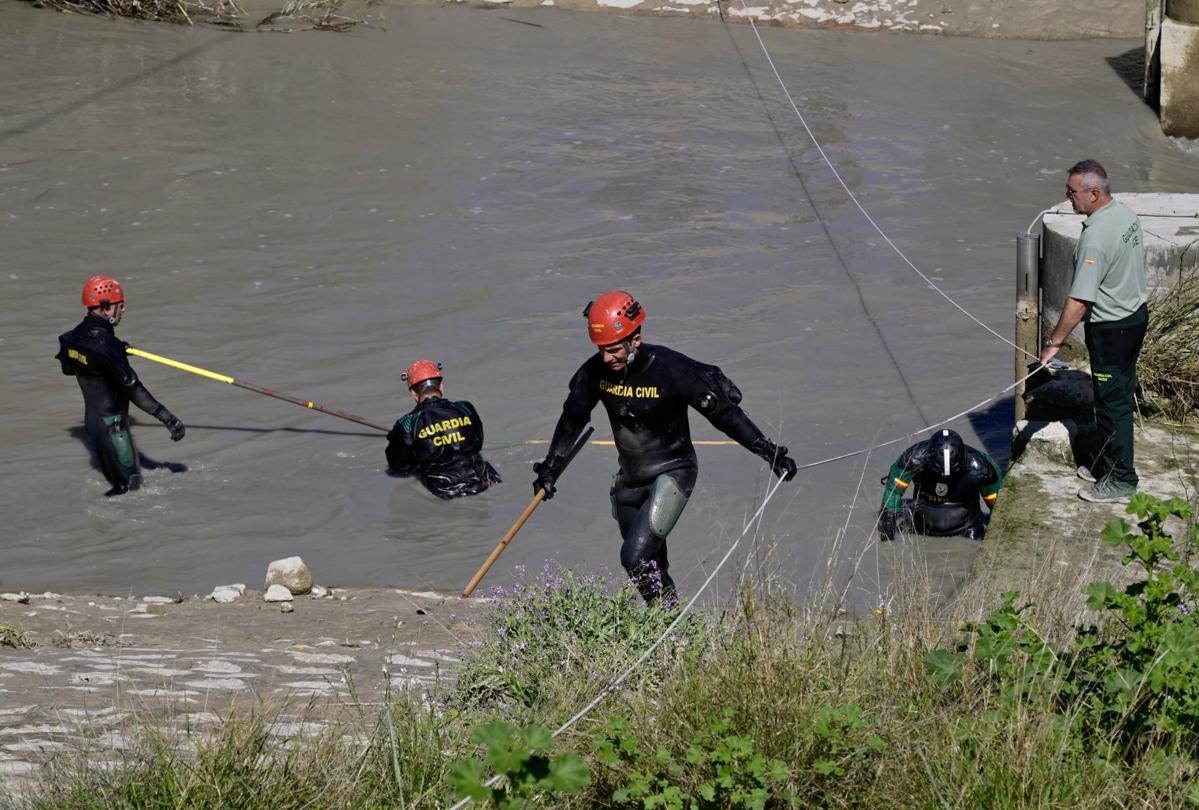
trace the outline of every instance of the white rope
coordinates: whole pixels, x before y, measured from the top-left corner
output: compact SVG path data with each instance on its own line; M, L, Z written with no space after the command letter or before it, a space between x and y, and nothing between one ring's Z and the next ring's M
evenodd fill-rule
M1051 213L1060 214L1055 208L1049 208L1038 213L1030 223L1029 226L1025 232L1031 234L1033 229L1038 221L1039 221L1046 215Z
M748 518L740 534L700 587L660 636L630 665L614 680L598 693L596 697L552 733L552 738L557 738L589 713L614 691L669 637L730 558L750 528L762 515L766 507L784 480L780 477L769 490L755 513ZM473 799L466 797L451 807L450 810L459 810L467 805ZM497 774L483 784L487 787L493 787L503 778Z
M760 506L746 521L742 531L694 594L687 602L672 622L650 646L614 680L600 691L595 698L553 732L551 737L556 738L580 721L619 687L670 635L692 608L731 557L752 526L761 519L767 506L784 480L780 477L767 492ZM907 440L913 434L909 433L873 446L798 466L797 470L808 469L871 452ZM999 398L1030 378L1035 371L973 406L937 423L929 425L917 432L925 432L949 423ZM467 796L452 806L449 810L460 810L473 800ZM487 787L494 787L503 777L496 775L483 784Z
M997 393L946 419L927 426L914 432L905 434L888 441L868 447L798 466L797 470L808 469L859 455L896 444L909 438L916 433L921 433L941 427L962 417L1001 397L1029 379L1044 367L1038 365L1036 369Z
M852 202L878 234L913 271L948 302L968 318L1005 343L1020 352L1035 359L1036 355L1029 352L998 332L968 311L938 286L908 258L879 225L854 194L842 177L807 122L788 89L764 43L745 0L740 0L742 10L777 81L802 126L823 160Z

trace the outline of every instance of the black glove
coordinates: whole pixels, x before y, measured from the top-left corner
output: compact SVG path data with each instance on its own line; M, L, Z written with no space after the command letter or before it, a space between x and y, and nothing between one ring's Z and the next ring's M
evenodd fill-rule
M555 492L555 481L561 469L561 459L555 455L533 465L536 476L533 486L535 493L545 489L545 500L551 499Z
M184 438L186 431L185 424L164 407L160 405L154 415L169 430L171 440L176 442Z
M880 542L894 541L898 533L898 527L896 517L896 513L884 509L880 514L878 524L878 536Z
M785 446L777 445L767 439L762 439L755 448L755 453L770 465L773 473L778 477L788 481L794 478L797 472L797 465L788 455L788 450Z

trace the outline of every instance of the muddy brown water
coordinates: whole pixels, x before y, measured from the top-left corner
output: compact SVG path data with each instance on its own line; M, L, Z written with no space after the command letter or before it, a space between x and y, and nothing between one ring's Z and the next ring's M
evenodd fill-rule
M648 310L647 338L721 365L745 390L747 412L805 463L897 436L966 408L1011 382L1011 351L947 306L882 244L832 181L770 78L748 28L546 10L388 9L386 27L334 34L251 35L64 15L0 2L0 286L5 298L0 369L4 382L0 589L203 593L219 582L257 582L270 559L300 553L323 583L458 590L527 502L538 447L493 445L487 453L507 482L481 497L446 504L385 473L381 433L139 360L136 365L151 390L189 425L182 444L142 415L135 432L144 456L188 468L148 470L143 492L111 501L78 433L83 409L76 385L55 367L55 336L79 320L79 284L92 272L114 273L126 285L130 308L118 334L132 344L389 423L411 406L397 376L410 360L426 355L444 362L450 394L476 403L491 439L513 442L550 435L570 376L589 351L579 311L592 294L617 286L635 291ZM862 201L917 263L986 323L1010 332L1014 234L1061 193L1063 166L1090 155L1106 161L1120 190L1186 191L1199 186L1199 160L1161 136L1155 119L1109 64L1137 45L1126 41L1031 43L766 29L764 36L797 99ZM911 541L879 554L869 534L885 470L902 446L805 472L771 502L752 561L803 587L856 559L855 599L869 603L901 558L925 565L946 588L962 578L976 549L968 541ZM487 584L510 582L516 563L538 568L547 557L584 570L617 567L619 539L606 502L615 450L593 446L578 457L555 498L530 520ZM761 463L737 447L702 447L699 487L670 541L673 569L690 593L709 572L769 484ZM1004 458L1012 405L1007 400L953 426ZM720 438L702 419L692 423L697 438ZM611 435L597 409L598 436Z

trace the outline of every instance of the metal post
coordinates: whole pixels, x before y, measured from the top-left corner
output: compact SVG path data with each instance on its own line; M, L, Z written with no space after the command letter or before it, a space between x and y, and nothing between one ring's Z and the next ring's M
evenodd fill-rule
M1039 334L1040 321L1039 298L1040 235L1027 232L1017 235L1017 288L1014 341L1022 351L1015 351L1015 381L1026 377L1029 363L1038 356L1040 351ZM1024 400L1025 384L1020 382L1015 391L1015 414L1018 421L1024 419L1026 414L1026 405Z

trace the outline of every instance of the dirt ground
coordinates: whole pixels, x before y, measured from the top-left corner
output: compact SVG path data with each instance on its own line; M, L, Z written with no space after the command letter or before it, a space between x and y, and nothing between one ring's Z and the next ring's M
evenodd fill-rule
M1076 477L1074 459L1063 429L1051 429L1028 443L1028 448L1009 471L983 548L971 574L975 582L986 581L995 592L1006 590L1029 590L1030 583L1039 582L1077 594L1081 585L1093 580L1123 581L1128 574L1121 561L1124 551L1107 546L1098 537L1107 521L1120 517L1135 525L1122 504L1100 504L1083 501L1075 493L1085 483ZM1136 469L1140 478L1139 490L1163 498L1177 496L1194 503L1199 491L1199 435L1186 429L1151 423L1139 426L1135 434ZM1171 519L1166 528L1178 539L1186 528ZM1047 423L1033 423L1034 431Z
M550 7L624 14L636 14L744 21L748 18L773 25L815 28L834 28L1018 39L1069 39L1103 37L1144 37L1145 9L1142 3L1125 0L449 0L405 0L418 3L460 4L486 8L533 8ZM523 20L536 21L539 17L522 15Z
M880 31L991 38L1051 40L1094 38L1144 38L1146 12L1143 4L1126 0L348 0L337 12L343 16L382 26L392 25L405 7L428 5L451 6L489 10L522 10L512 22L543 26L552 25L552 13L558 9L626 15L649 15L701 20L745 22L749 19L772 26ZM284 0L241 0L246 13L239 27L247 29L274 30L307 30L300 17L279 14Z
M273 733L281 739L320 733L346 706L373 712L389 687L425 690L450 678L462 647L470 642L483 603L438 594L382 589L335 589L327 597L296 596L290 613L250 590L236 603L221 604L199 597L146 596L129 598L54 594L10 594L0 601L0 625L19 630L31 647L0 645L0 786L18 790L35 778L38 766L61 751L86 750L103 759L118 759L127 744L126 732L149 717L203 734L233 705L281 712Z

